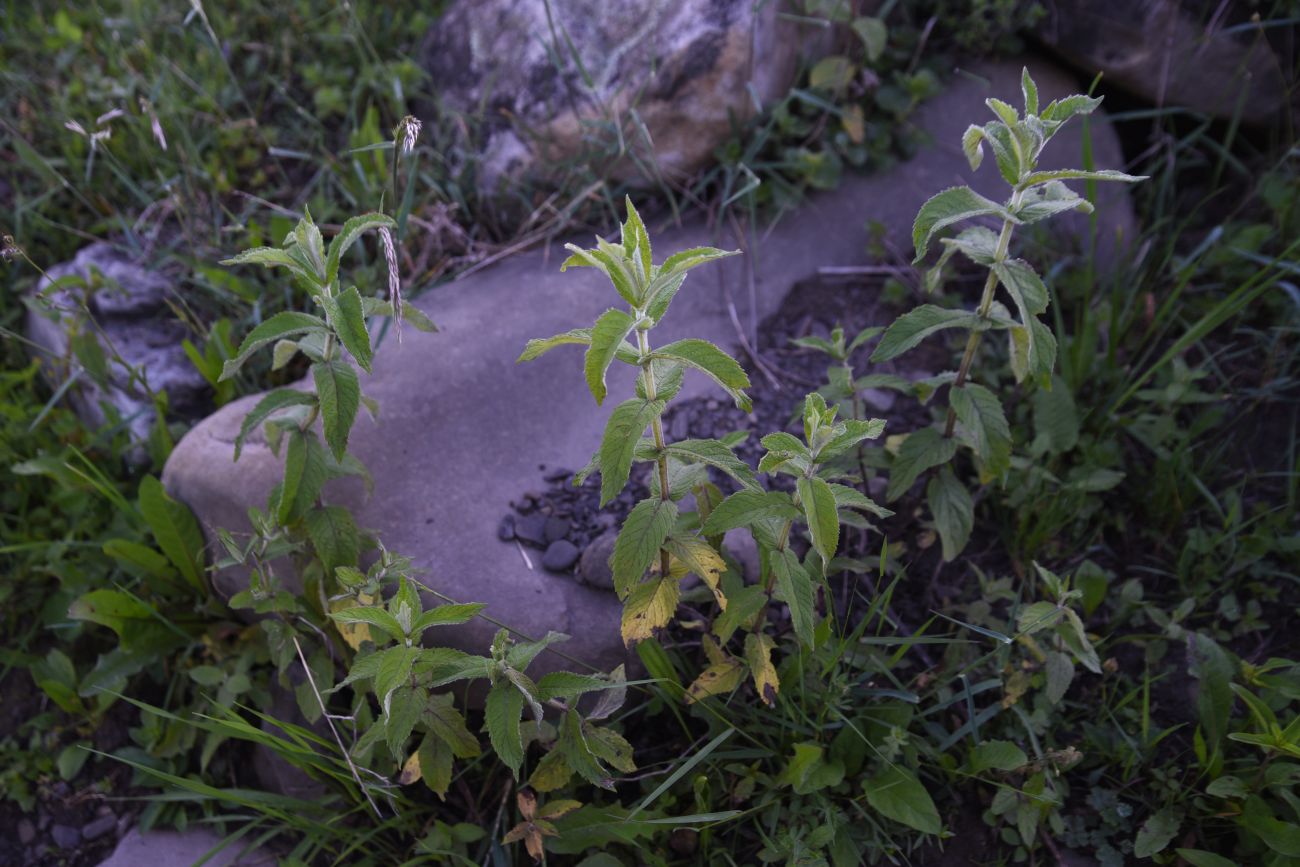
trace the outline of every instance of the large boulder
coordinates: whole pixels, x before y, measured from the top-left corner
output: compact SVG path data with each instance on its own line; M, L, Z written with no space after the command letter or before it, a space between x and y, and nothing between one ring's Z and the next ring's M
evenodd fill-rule
M1225 4L1185 0L1055 0L1039 29L1039 39L1090 77L1103 72L1106 81L1135 93L1156 106L1182 106L1214 117L1229 118L1238 115L1248 123L1264 123L1275 117L1286 100L1287 89L1281 64L1261 29L1247 27L1243 29L1221 17Z
M193 828L183 832L130 830L123 837L112 855L100 863L99 867L188 867L200 863L213 867L270 867L279 861L274 855L259 849L248 850L248 843L241 841L225 845L223 836L204 828Z
M554 629L573 636L556 650L606 669L623 661L617 598L609 591L529 566L516 544L498 539L499 515L526 490L540 486L546 467L581 467L596 449L615 398L598 408L582 383L580 351L559 349L530 364L514 364L526 340L588 324L618 298L589 268L559 274L560 250L551 248L521 254L426 294L417 304L442 327L436 335L409 333L403 345L382 345L362 388L382 404L378 422L360 421L350 447L374 474L375 494L367 500L358 488L327 489L328 498L356 508L361 526L377 529L386 545L427 570L426 582L454 600L487 602L486 615L534 638ZM729 347L737 342L728 303L734 301L741 321L749 321L750 304L759 320L776 310L789 290L824 267L868 265L869 222L884 225L884 247L908 252L913 216L926 198L947 186L969 182L986 195L1004 197L1006 188L991 164L972 176L959 146L966 124L985 117L984 97L1019 94L1019 65L1003 64L975 69L979 77L961 76L917 115L937 143L887 174L847 177L839 189L813 198L762 235L759 247L696 272L678 295L656 342L696 335ZM247 445L238 465L231 465L232 445L243 418L258 398L235 401L198 425L176 446L163 477L170 492L193 508L211 540L217 527L247 532L246 508L263 502L281 472L280 464L260 439ZM653 233L658 260L674 251L704 244L739 246L745 242L695 222ZM1102 237L1133 236L1135 222L1122 185L1102 185L1099 204ZM483 619L439 631L431 639L484 654L498 626ZM1043 160L1050 166L1078 165L1083 125L1075 123L1053 140ZM1091 124L1097 168L1122 168L1118 141L1102 115ZM1049 66L1033 69L1046 100L1074 91L1077 82ZM225 595L247 586L247 575L229 570L216 576L216 587ZM612 370L610 394L631 391L630 368ZM682 397L714 392L703 379L688 376ZM550 650L537 659L538 670L554 670L567 662ZM1067 231L1085 232L1087 221L1065 223Z
M674 178L699 170L731 132L733 123L751 116L756 104L784 97L795 77L805 29L781 14L785 0L763 3L741 0L455 0L427 36L421 52L432 90L444 107L460 113L483 114L478 136L479 180L486 189L527 174L547 174L576 157L603 159L602 172L629 180L644 173L618 150L618 142L652 171ZM583 143L598 140L609 146L605 155L596 154Z
M185 354L181 343L188 333L167 302L176 291L170 278L148 268L112 244L97 241L80 250L73 260L51 267L36 289L39 299L29 307L26 329L29 339L46 361L45 373L58 384L71 375L70 335L79 329L97 344L106 361L106 379L96 383L90 375L81 376L70 392L71 405L90 426L98 427L106 422L105 405L110 407L127 422L136 442L147 439L155 408L149 392L167 392L170 409L182 415L196 414L210 396L210 387ZM114 355L125 364L114 363Z

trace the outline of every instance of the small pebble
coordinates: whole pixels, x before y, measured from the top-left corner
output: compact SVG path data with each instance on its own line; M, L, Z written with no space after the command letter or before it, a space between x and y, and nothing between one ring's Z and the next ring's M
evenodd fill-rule
M547 519L545 527L545 539L547 543L552 543L565 538L568 534L570 530L571 524L569 520L556 516L552 516Z
M86 824L81 830L81 836L88 841L93 841L103 836L116 828L117 822L117 818L110 813L99 817Z
M515 523L514 530L516 538L540 547L545 544L546 516L539 514L532 514L519 519Z
M502 519L498 527L497 533L498 537L501 541L509 541L515 539L515 520L513 515L505 515Z
M578 559L580 553L576 546L564 539L560 539L551 543L546 550L542 559L543 567L553 572L563 572L571 568Z
M81 833L75 828L60 824L54 824L51 829L51 835L55 843L59 848L67 850L76 848L81 843Z

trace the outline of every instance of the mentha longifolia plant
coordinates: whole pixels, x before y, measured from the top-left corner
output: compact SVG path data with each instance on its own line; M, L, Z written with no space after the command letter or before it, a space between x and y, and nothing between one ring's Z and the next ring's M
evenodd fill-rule
M598 452L576 481L599 469L602 505L624 489L634 463L653 463L649 496L634 507L619 533L610 562L616 590L623 601L622 636L628 644L650 637L674 619L684 577L695 575L711 589L718 609L703 643L710 663L689 688L688 701L733 690L749 675L760 699L773 705L781 688L772 656L777 641L769 615L772 601L787 605L794 638L808 649L830 636L830 624L817 613L816 594L836 556L843 524L864 525L856 511L879 518L892 514L863 494L865 470L853 460L861 443L881 437L885 423L879 419L839 418L818 392L803 401L803 439L782 431L765 435L758 472L793 477L793 491L766 489L732 450L746 435L667 442L661 419L688 370L706 374L743 409L749 408L747 375L733 358L706 340L684 339L655 348L649 340L692 268L734 254L707 247L678 252L656 266L645 225L629 199L619 244L599 239L592 250L569 245L572 255L562 267L594 267L606 275L626 307L607 309L592 326L529 342L519 359L525 362L566 343L585 346L584 379L598 404L606 398L606 371L615 361L637 367L635 394L613 408ZM981 483L995 483L1009 470L1012 442L1002 402L992 390L971 377L983 333L1006 331L1014 379L1050 389L1056 351L1055 337L1039 317L1046 311L1050 294L1030 264L1009 254L1014 229L1072 210L1091 211L1092 205L1065 186L1065 180L1134 181L1141 179L1115 171L1038 170L1041 150L1070 118L1095 111L1101 100L1076 94L1040 108L1037 89L1026 69L1022 77L1024 116L999 99L987 100L996 120L967 130L962 145L973 169L979 168L987 145L1011 191L1006 201L997 203L964 186L944 190L922 205L912 230L919 263L940 231L960 223L991 217L1001 221L998 233L978 224L940 241L945 250L924 281L931 292L941 283L943 266L958 252L989 272L976 310L949 309L928 303L900 316L881 335L871 360L892 360L942 330L959 328L969 332L960 367L921 383L916 392L927 397L947 386L949 407L941 421L905 436L890 464L887 500L896 500L927 472L939 468L927 484L927 499L943 540L945 560L962 551L973 527L973 499L953 467L960 448L969 452ZM760 554L760 580L747 584L723 548L723 534L740 527L752 533ZM740 489L726 497L709 478L709 467L728 475ZM807 554L801 557L792 543L796 529L808 538ZM995 298L999 285L1011 300L1015 313ZM689 492L696 509L679 507ZM853 346L876 335L874 329L859 336Z

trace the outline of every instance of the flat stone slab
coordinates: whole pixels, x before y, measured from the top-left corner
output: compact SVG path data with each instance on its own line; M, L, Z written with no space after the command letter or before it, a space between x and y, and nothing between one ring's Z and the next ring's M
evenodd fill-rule
M425 582L458 601L487 602L486 615L534 638L554 629L572 637L556 650L607 670L626 658L619 634L620 603L612 593L527 565L515 543L498 539L499 518L509 502L542 482L540 467L581 467L597 448L609 412L631 390L632 370L618 364L611 371L610 400L598 408L582 382L580 348L562 347L531 363L515 365L525 341L588 325L619 297L591 268L559 273L564 252L557 246L521 254L422 296L418 304L442 329L430 336L407 330L404 345L389 340L376 354L373 376L362 378L363 390L381 403L379 422L360 419L350 447L374 475L376 494L367 500L358 487L328 488L327 498L356 508L360 526L376 529L388 549L404 554L426 571ZM959 148L965 126L990 117L982 101L991 94L1019 103L1019 64L982 65L972 75L960 75L914 119L934 137L935 145L890 172L866 177L847 176L838 190L817 196L760 234L757 251L694 271L677 297L664 324L652 334L658 344L692 335L732 347L738 341L728 304L743 324L772 314L792 287L826 267L868 265L869 222L883 224L887 248L909 255L911 223L922 202L941 189L968 182L990 197L1005 198L1005 187L990 159L973 177ZM230 460L241 420L259 398L252 396L228 405L199 424L176 446L163 477L168 490L193 508L211 541L218 527L247 532L246 508L264 503L282 468L260 439L250 443L236 466ZM1099 207L1103 237L1136 235L1134 216L1122 185L1102 185ZM657 260L688 246L741 246L698 223L654 232ZM497 625L478 620L431 634L434 641L485 654ZM1075 121L1050 144L1043 162L1050 167L1080 165L1083 125ZM1118 140L1102 116L1093 116L1091 132L1097 168L1122 168ZM1077 91L1077 82L1051 67L1032 66L1045 100ZM227 595L248 585L246 576L233 571L217 576L217 587ZM687 374L683 398L716 392L704 378ZM571 665L550 650L535 663L541 672ZM1065 231L1082 233L1087 224L1070 216Z
M191 867L220 845L224 838L209 830L196 827L185 832L167 831L142 831L133 828L123 836L113 854L101 863L99 867ZM278 862L274 856L257 850L244 854L247 841L238 841L224 848L203 863L207 867L272 867Z

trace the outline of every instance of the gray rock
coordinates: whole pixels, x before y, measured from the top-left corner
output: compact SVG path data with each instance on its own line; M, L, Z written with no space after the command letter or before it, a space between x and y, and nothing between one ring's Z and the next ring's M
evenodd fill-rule
M427 294L418 302L441 326L437 335L408 334L404 344L383 345L362 388L381 403L380 421L359 420L350 447L373 473L376 495L366 500L362 486L340 481L326 488L326 499L356 508L359 525L377 529L389 549L411 557L433 587L457 601L487 603L485 614L533 637L554 630L573 636L562 650L595 666L610 668L626 659L619 633L620 605L613 593L592 586L594 568L583 565L580 582L526 566L515 545L496 539L500 515L538 476L538 466L582 466L597 449L615 398L598 408L582 383L582 353L561 348L529 364L514 364L526 340L588 324L617 298L589 268L559 274L557 249L524 253ZM867 264L868 220L884 224L886 249L909 250L913 216L926 197L969 178L980 192L1001 197L1006 191L991 161L973 178L960 151L964 127L987 114L983 98L1019 94L1019 64L978 67L991 86L960 76L917 119L937 143L888 174L846 178L840 189L815 198L768 230L751 258L759 319L773 312L791 288L823 267ZM250 439L236 468L231 465L232 444L244 416L259 398L251 396L220 409L179 441L163 475L168 490L192 507L212 541L219 526L247 533L247 505L264 503L282 468L258 435ZM748 291L744 257L735 257L695 273L678 295L656 341L696 336L730 346L736 342L724 283L746 322ZM1134 219L1122 185L1102 185L1099 204L1102 237L1135 234ZM683 228L655 229L656 258L696 244L739 245L694 222ZM478 620L438 630L436 640L468 651L486 653L497 626ZM1119 144L1101 115L1091 125L1098 168L1121 168ZM1080 124L1062 131L1045 153L1045 165L1075 164L1081 149ZM1034 67L1046 99L1070 93L1075 81L1050 67ZM247 573L232 568L214 576L214 585L225 597L248 586ZM632 393L632 369L620 366L609 375L611 396ZM703 377L687 376L681 398L717 394ZM564 666L564 660L547 651L538 658L536 675ZM584 554L585 565L600 562L599 539ZM1068 232L1086 228L1087 220L1064 223Z
M307 801L316 801L328 792L327 786L291 763L267 746L259 744L254 747L254 768L261 786L275 793ZM266 712L272 718L308 729L326 740L333 740L328 725L323 718L312 724L303 715L294 692L281 686L276 680L271 683L271 706ZM295 664L289 668L290 683L295 688L306 680L301 665ZM267 734L281 738L287 737L279 727L265 720L259 726Z
M112 855L101 863L100 867L190 867L204 858L213 850L222 845L222 837L207 829L193 828L183 832L130 830L121 839ZM275 857L260 850L244 851L247 841L240 841L224 847L209 859L203 861L205 867L271 867L277 863Z
M542 564L547 570L558 573L564 572L570 569L579 558L579 550L570 542L564 539L560 539L551 543L543 555Z
M1278 59L1261 31L1231 32L1218 14L1223 4L1194 3L1182 0L1057 0L1046 5L1051 11L1038 30L1040 40L1090 77L1103 72L1107 81L1127 89L1160 106L1184 106L1212 116L1234 117L1240 104L1241 118L1250 123L1263 123L1276 116L1285 101L1287 88Z
M83 305L100 329L98 339L108 362L108 381L99 385L83 374L70 395L75 411L92 426L102 425L107 418L100 402L108 403L126 420L136 441L147 439L154 415L153 404L146 389L110 358L114 352L144 376L150 390L167 393L171 411L192 415L205 407L209 386L185 355L181 343L188 333L166 303L175 290L168 278L133 261L111 244L98 242L81 249L72 261L54 266L37 286L44 310L30 309L27 318L27 335L48 362L47 375L59 383L67 378L78 363L70 355L68 330L77 326ZM66 278L72 282L55 288L53 284Z
M515 520L513 515L507 515L502 518L498 527L498 539L502 541L512 541L515 537Z
M81 836L88 841L93 841L114 830L117 824L117 817L109 813L88 822L81 830Z
M557 516L553 516L546 519L544 536L547 543L552 543L564 539L568 533L571 527L571 521Z
M18 821L16 829L19 840L22 845L29 845L35 838L36 834L36 830L29 819L24 817Z
M478 177L487 189L524 175L555 173L584 152L584 139L600 138L610 144L602 174L625 180L638 180L645 172L616 148L621 143L653 172L677 179L707 164L715 148L729 137L734 120L743 120L753 113L755 98L765 103L785 96L798 67L799 52L823 44L807 27L782 14L784 2L755 3L751 0L575 0L455 0L431 30L422 47L423 65L430 74L430 86L445 108L461 113L482 113Z
M582 583L594 588L612 590L614 586L609 560L613 552L618 533L616 529L609 529L592 541L582 552L577 571L577 575Z
M82 836L78 829L65 825L56 823L51 827L50 834L55 844L61 849L74 849L81 844Z
M540 547L546 545L546 532L547 520L546 516L539 514L532 514L516 519L514 529L515 537L523 541L529 542Z

